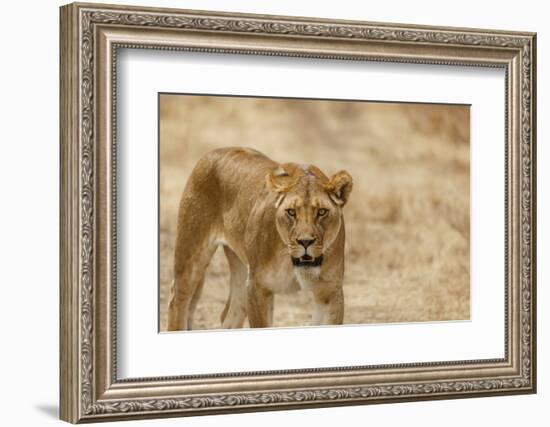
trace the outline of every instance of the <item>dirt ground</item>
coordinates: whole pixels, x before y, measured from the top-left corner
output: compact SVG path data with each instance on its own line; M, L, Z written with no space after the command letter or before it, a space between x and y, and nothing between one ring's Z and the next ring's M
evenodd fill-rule
M344 212L346 229L345 324L462 320L470 318L470 180L469 107L463 106L293 100L175 95L160 95L160 330L165 331L168 299L170 290L178 203L187 179L197 160L210 149L226 146L246 146L257 149L277 161L315 164L329 175L341 169L349 170L354 180L354 188ZM229 272L223 251L218 249L206 274L204 291L197 308L194 323L196 329L220 328L220 316L228 294ZM301 326L310 324L311 306L307 293L275 296L274 326Z

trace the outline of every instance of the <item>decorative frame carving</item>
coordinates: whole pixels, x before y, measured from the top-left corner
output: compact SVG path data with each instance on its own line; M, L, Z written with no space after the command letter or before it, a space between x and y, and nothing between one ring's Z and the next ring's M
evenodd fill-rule
M87 4L73 4L61 7L60 133L61 137L60 350L61 419L75 422L339 405L508 394L533 393L536 389L536 298L535 67L536 38L534 33L526 33L343 21ZM114 149L116 129L116 52L119 47L342 59L498 67L506 69L506 251L505 357L501 359L395 365L350 367L123 380L116 378L116 205L116 153Z

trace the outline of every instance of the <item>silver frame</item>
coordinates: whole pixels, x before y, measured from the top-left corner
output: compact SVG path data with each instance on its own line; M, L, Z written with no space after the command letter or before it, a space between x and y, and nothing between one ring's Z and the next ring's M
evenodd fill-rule
M60 346L61 419L74 423L92 421L173 416L465 397L536 392L536 257L535 84L536 34L530 33L282 17L76 3L61 7L61 30L60 133L61 137ZM505 357L501 359L257 372L123 380L117 378L116 359L116 62L118 48L183 50L232 54L271 55L351 60L498 67L506 69L506 132L505 285Z

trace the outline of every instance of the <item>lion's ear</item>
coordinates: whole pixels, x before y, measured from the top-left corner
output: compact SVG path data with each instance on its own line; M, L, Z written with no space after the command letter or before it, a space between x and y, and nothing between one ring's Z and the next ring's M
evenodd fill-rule
M266 174L266 185L268 189L276 193L277 193L277 199L275 205L276 208L278 208L285 196L287 191L296 183L291 177L289 173L285 170L283 166L279 166Z
M330 178L329 182L326 186L326 188L330 197L336 204L340 206L344 206L347 202L353 186L353 181L351 175L346 171L340 171L335 174Z
M288 172L281 166L279 166L266 174L266 184L268 189L275 192L279 193L284 192L288 190L290 186L290 176Z

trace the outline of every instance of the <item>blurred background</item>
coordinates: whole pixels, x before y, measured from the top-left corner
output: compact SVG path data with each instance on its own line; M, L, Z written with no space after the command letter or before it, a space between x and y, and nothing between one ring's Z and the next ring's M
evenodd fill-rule
M197 160L209 150L225 146L246 146L259 150L277 162L313 163L328 175L345 168L354 178L354 188L344 211L346 231L345 313L344 324L465 320L470 318L470 166L469 122L470 110L468 106L205 96L162 94L160 100L160 330L165 331L167 307L171 283L178 203L187 179ZM194 329L221 328L220 317L228 294L229 270L221 247L214 256L207 272L204 289L194 320ZM312 306L307 293L275 296L274 327L310 325Z

